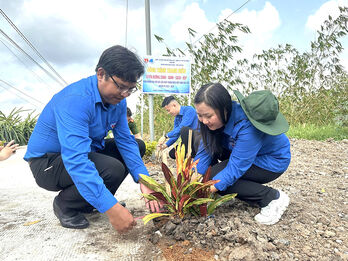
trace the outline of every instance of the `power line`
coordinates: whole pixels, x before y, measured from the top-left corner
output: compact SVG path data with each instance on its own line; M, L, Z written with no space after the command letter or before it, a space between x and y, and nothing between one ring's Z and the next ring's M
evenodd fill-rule
M15 25L7 15L0 9L0 12L3 16L8 22L16 31L22 38L34 51L42 60L55 74L61 80L62 80L65 85L69 84L63 79L63 77L58 74L58 73L48 62L39 52L33 45L22 33Z
M31 104L37 108L40 109L39 107L31 102L25 98L17 95L15 93L15 95L21 99L26 101L27 102ZM11 92L8 88L5 87L0 84L0 87L4 88L5 90Z
M247 1L234 11L231 13L225 18L222 20L227 20L230 16L237 12L242 8L249 2L252 0L247 0ZM192 45L196 43L197 41L201 40L204 36L205 35L209 33L216 28L218 23L214 23L216 24L208 31L204 34L198 39L192 43ZM187 51L188 47L184 50L184 52Z
M8 86L7 88L0 84L0 86L6 90L10 91L9 90L9 88L10 88L14 89L22 94L27 97L39 103L40 104L45 105L42 102L31 96L23 92L17 88L6 82L0 79L0 83L3 83L7 85ZM22 97L17 94L14 93L16 96L22 99L23 99L36 107L39 108L38 106L34 104L30 101Z
M0 33L13 45L24 54L34 63L38 66L44 71L54 80L64 87L65 87L62 83L57 80L55 76L54 76L48 71L44 68L36 61L27 53L12 39L2 30L0 28Z
M1 38L0 41L8 50L10 52L24 65L27 69L28 70L32 73L37 77L39 81L45 84L51 88L53 87L51 86L44 81L39 75L29 68L29 66L23 61L22 60L22 59L13 52L10 47L9 48Z

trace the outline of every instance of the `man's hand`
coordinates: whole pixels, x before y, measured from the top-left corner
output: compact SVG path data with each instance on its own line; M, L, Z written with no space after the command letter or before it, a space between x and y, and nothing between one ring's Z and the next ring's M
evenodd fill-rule
M159 139L157 143L158 145L162 145L166 140L166 138L167 137L163 136L160 138Z
M19 145L20 144L14 144L14 140L13 140L9 142L6 146L1 148L0 151L1 151L0 154L0 160L4 160L8 158L14 153L15 153Z
M159 203L156 201L149 201L149 200L145 198L145 203L147 208L151 210L151 212L160 212L162 211L163 203ZM155 192L154 191L150 189L143 184L140 184L140 189L143 194L149 194L153 192Z
M105 212L107 215L112 226L120 233L125 233L131 230L136 224L136 222L133 217L131 213L124 207L118 203L115 204L115 205Z
M168 146L165 144L161 144L163 145L158 146L159 150L163 150L167 148Z

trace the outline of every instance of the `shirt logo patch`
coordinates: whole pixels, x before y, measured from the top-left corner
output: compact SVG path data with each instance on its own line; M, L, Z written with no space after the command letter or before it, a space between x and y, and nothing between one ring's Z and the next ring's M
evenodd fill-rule
M116 125L116 123L111 123L113 124L110 124L111 129L114 129Z

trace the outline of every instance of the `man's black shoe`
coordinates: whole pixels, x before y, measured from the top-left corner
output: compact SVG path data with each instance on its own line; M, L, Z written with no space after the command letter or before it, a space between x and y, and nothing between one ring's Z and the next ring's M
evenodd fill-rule
M81 229L86 228L90 225L89 224L88 220L80 213L76 211L72 211L68 214L63 212L59 206L57 202L57 201L56 197L53 202L53 207L54 213L59 220L62 226L68 228Z
M94 212L97 211L93 206L89 206L79 209L77 210L82 213L89 214Z

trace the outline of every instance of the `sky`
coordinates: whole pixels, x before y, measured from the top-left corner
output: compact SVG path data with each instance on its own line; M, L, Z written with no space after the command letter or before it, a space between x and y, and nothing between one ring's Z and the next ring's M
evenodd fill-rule
M18 0L0 0L0 8L43 57L65 81L58 80L56 75L20 36L0 13L0 111L7 115L14 107L40 112L54 94L69 84L94 74L95 67L102 52L109 47L117 44L125 46L135 52L141 57L147 55L145 20L145 1L134 0ZM169 0L150 0L151 42L151 55L159 56L165 53L165 47L186 49L185 42L194 42L204 34L211 31L218 22L228 17L229 20L247 25L252 33L240 38L239 44L243 49L242 56L247 57L282 44L290 44L301 52L310 50L310 41L315 40L316 32L324 20L330 15L334 18L339 14L338 6L348 6L348 0L248 0ZM342 63L348 71L348 36L341 41L346 48L341 56ZM134 110L138 96L134 94L127 99L128 105ZM189 37L187 28L193 28L197 33L195 40ZM161 36L166 44L158 43L153 34Z

